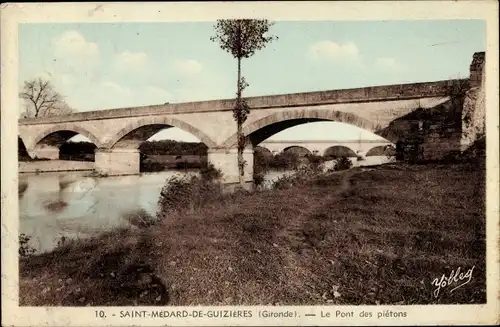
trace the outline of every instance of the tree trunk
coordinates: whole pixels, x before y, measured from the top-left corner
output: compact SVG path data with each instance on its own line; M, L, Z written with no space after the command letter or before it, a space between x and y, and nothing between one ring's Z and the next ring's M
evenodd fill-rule
M237 118L237 126L238 152L237 156L239 177L239 182L241 187L245 186L244 185L244 165L243 154L244 148L242 128L242 124L241 119ZM241 59L239 56L237 62L238 63L237 78L237 102L238 110L241 110L241 99L242 95L241 84Z

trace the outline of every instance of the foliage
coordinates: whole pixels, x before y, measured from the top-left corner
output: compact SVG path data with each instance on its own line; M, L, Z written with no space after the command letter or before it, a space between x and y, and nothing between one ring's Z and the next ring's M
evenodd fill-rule
M274 157L273 155L267 155L262 151L255 151L254 154L254 168L253 166L254 175L262 173L268 171L271 162Z
M223 175L220 169L216 169L213 164L209 163L201 168L200 173L200 175L203 181L208 182L212 182L221 179Z
M221 49L229 53L235 58L248 58L254 55L255 52L262 49L270 42L278 38L274 36L268 36L266 35L273 24L267 20L245 19L238 19L234 20L218 20L214 27L216 35L210 38L213 41L219 43Z
M255 173L254 171L253 181L255 186L262 186L264 183L265 177L263 173Z
M238 167L240 184L243 185L244 181L243 177L244 173L244 169L247 164L243 158L243 152L245 148L247 139L242 131L242 125L246 120L250 112L250 108L247 103L242 97L243 90L249 85L241 75L241 59L253 56L255 52L262 49L269 43L278 37L265 35L273 24L267 20L245 19L241 19L231 20L223 19L218 21L214 27L215 36L211 37L211 41L218 43L222 50L227 52L237 59L237 85L236 102L233 111L233 116L237 124Z
M298 166L300 162L299 157L298 155L292 152L282 152L280 153L275 155L269 165L271 168L286 169L296 169Z
M308 167L307 165L296 169L293 173L285 174L281 176L276 180L274 181L273 185L273 189L286 189L295 186L300 186L309 185L319 176L324 174L313 166L309 165Z
M207 204L222 199L222 188L220 182L222 175L221 171L216 169L210 164L200 170L200 176L174 176L168 179L160 194L159 205L160 211L166 213L176 211L189 210L187 211L199 210Z
M59 153L59 158L63 160L68 160L89 161L94 161L96 145L90 142L66 142L61 145Z
M207 155L207 147L204 143L198 142L184 142L172 140L161 140L159 141L150 141L144 142L140 145L139 150L143 153L147 155Z
M325 151L325 155L324 156L329 160L335 159L339 158L343 156L348 157L356 157L356 153L352 150L349 148L345 146L332 146Z
M336 159L335 165L334 166L334 170L336 171L340 171L350 169L352 166L353 165L351 160L348 158L344 156L343 156L340 158Z
M72 113L74 110L68 106L62 95L57 92L50 81L40 77L31 80L25 81L23 89L19 94L19 97L25 101L25 118L34 118L46 116L62 115Z
M141 208L142 209L140 209L125 213L123 216L124 219L128 221L131 225L140 228L145 228L149 227L153 225L157 222L157 219L150 214L145 210Z
M23 233L22 232L19 236L19 256L22 257L27 257L32 255L36 253L36 249L30 246L29 243L31 237Z
M308 159L310 166L313 170L317 170L321 168L321 166L326 159L322 156L314 154L310 154L312 155L307 155L306 158Z

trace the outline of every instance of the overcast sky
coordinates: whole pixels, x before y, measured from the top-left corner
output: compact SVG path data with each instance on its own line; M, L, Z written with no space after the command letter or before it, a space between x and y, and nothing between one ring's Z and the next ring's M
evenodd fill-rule
M50 78L58 91L64 95L69 105L79 111L83 111L178 102L195 101L235 97L236 61L211 41L214 22L190 23L144 23L22 24L19 29L19 84L28 79L39 76ZM242 71L250 86L245 90L245 96L252 96L315 91L403 83L434 81L468 76L473 52L484 51L486 46L485 22L477 20L446 20L435 21L424 20L418 21L338 22L277 22L270 31L280 39L243 62ZM346 124L321 122L307 124L291 128L275 135L271 139L345 139L374 138L374 134ZM195 141L194 136L173 128L156 134L155 139L166 138Z

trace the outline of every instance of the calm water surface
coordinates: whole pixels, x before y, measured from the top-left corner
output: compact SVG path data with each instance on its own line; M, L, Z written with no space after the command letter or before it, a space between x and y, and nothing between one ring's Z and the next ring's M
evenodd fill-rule
M19 181L20 232L31 236L30 245L39 252L48 251L56 246L61 237L72 238L84 238L113 228L130 226L131 222L128 217L140 211L145 212L152 216L156 216L160 192L166 181L175 175L179 176L197 174L197 171L163 171L165 172L145 173L140 175L109 177L93 177L90 172L66 172L31 174L20 174ZM269 185L282 175L292 173L285 171L271 171L265 177L265 183ZM382 156L378 160L359 162L365 165L377 163L384 160Z

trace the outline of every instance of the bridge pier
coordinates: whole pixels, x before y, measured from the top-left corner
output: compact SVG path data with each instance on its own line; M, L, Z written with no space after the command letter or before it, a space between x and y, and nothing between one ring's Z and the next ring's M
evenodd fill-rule
M59 159L59 154L60 152L58 147L57 146L45 145L39 145L34 148L35 149L29 150L27 150L31 158L46 159L55 160Z
M120 148L116 149L97 149L95 153L95 169L97 173L110 176L117 175L132 175L140 173L140 153L138 149L123 149Z
M235 148L227 149L213 148L208 150L208 154L207 159L209 163L213 164L216 169L220 169L223 175L222 178L224 184L234 184L239 183L238 155L238 150ZM244 160L247 162L244 171L244 179L245 183L249 183L253 182L253 179L254 149L245 149L243 155Z

